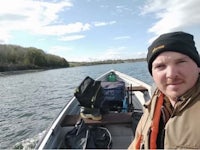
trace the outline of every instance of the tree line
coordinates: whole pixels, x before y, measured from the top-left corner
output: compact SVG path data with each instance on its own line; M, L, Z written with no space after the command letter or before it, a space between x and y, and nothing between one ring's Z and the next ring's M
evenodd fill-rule
M65 59L55 55L45 53L43 50L32 47L25 48L17 45L10 45L0 44L0 70L1 72L6 71L34 69L41 69L60 68L69 67L69 64Z
M89 62L69 62L70 66L70 67L83 66L97 65L106 64L116 64L120 63L133 62L137 62L146 61L146 58L136 58L134 59L120 59L110 60L112 59L108 60L97 61Z

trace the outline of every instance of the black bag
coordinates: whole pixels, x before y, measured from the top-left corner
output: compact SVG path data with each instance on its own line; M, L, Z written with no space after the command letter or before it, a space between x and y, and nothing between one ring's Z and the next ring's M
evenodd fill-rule
M91 128L90 129L90 133L89 140L90 140L94 141L95 149L111 149L112 147L112 138L110 133L108 129L104 127L99 127L95 126ZM94 147L90 147L88 148L92 148Z
M75 126L72 130L67 133L65 137L65 142L66 148L75 149L110 149L112 145L112 140L110 132L109 133L108 129L102 127L98 127L94 126L90 127L85 124L83 119L81 119Z
M101 104L101 109L102 113L107 113L109 111L121 111L123 107L123 105L125 98L125 83L122 81L117 81L115 82L101 82L102 89L103 93L103 98L104 98Z
M102 85L103 91L104 99L108 101L122 101L124 99L125 95L125 83L122 81L118 81L114 82L101 82L101 87Z
M85 124L83 120L82 119L78 122L77 122L75 126L71 131L67 132L67 133L65 137L65 142L66 148L77 149L86 149L87 139L87 137L89 133L88 128Z
M90 77L88 76L87 76L76 89L76 90L74 94L78 101L79 101L80 105L88 108L100 108L100 104L102 100L101 81L96 81Z

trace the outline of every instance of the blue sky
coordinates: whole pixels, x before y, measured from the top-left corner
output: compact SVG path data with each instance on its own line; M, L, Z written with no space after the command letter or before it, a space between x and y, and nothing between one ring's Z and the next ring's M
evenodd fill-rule
M13 44L25 47L34 47L41 49L47 53L54 54L64 58L68 61L91 61L111 59L119 59L142 58L146 57L147 49L151 42L159 35L166 32L181 30L193 34L196 42L196 47L200 52L200 0L190 0L186 1L180 0L5 0L0 2L0 44Z

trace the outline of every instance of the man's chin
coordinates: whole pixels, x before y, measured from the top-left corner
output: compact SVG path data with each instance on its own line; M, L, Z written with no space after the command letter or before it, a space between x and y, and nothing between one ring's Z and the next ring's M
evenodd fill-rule
M172 100L176 101L182 94L176 91L168 91L170 92L166 92L168 93L166 94L168 98L170 98Z

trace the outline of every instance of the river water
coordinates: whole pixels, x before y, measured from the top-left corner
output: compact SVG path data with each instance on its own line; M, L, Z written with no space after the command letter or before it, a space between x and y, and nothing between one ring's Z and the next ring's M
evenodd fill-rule
M152 79L148 71L146 62L137 62L133 63L111 64L103 65L87 66L70 68L60 69L29 73L9 75L0 76L0 149L29 149L34 148L35 144L45 131L46 128L48 127L64 106L71 98L73 96L74 90L86 76L90 76L95 79L102 74L112 69L117 70L141 80L149 84L152 84Z

